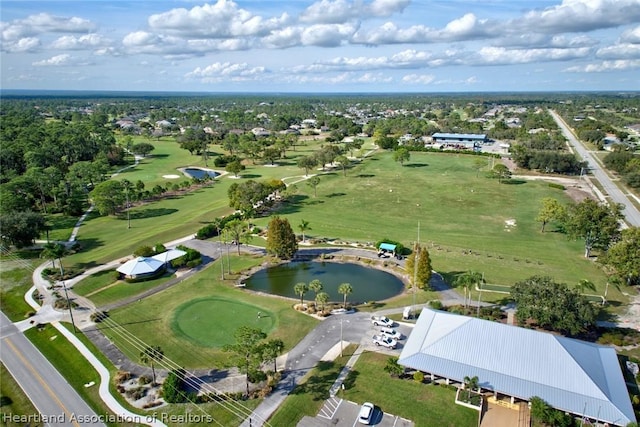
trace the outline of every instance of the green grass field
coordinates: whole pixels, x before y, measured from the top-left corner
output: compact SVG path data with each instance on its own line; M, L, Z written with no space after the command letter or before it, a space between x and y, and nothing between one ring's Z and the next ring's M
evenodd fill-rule
M228 367L229 354L209 345L204 345L175 333L175 317L179 310L206 299L217 301L221 304L214 304L203 311L204 315L215 317L218 311L231 310L233 306L228 302L233 302L242 307L235 315L228 315L218 322L216 328L227 334L227 340L232 339L236 326L244 325L259 328L268 333L269 339L281 339L285 344L285 352L294 346L316 325L318 321L292 309L293 301L286 299L265 297L233 286L233 281L222 282L219 275L220 267L217 261L199 273L159 293L110 312L110 321L102 330L131 360L138 360L140 350L131 344L127 337L129 333L144 340L147 345L158 345L163 349L165 356L188 369L197 368ZM262 259L246 256L232 257L232 272L262 263ZM257 311L269 314L257 319ZM194 324L190 330L193 335L198 326ZM111 322L116 322L120 327L114 327ZM212 331L202 331L203 335ZM206 307L198 307L198 311Z
M348 169L346 178L341 171L314 171L322 174L316 197L305 182L296 183L297 195L274 213L287 217L296 231L302 219L310 222L309 236L349 241L372 242L387 237L409 245L418 238L418 222L420 226L420 241L429 247L435 270L451 275L471 269L485 273L485 278L492 283L509 285L535 274L544 274L571 285L586 277L595 283L602 293L606 277L597 266L582 258L582 243L568 241L564 235L552 231L541 234L535 219L543 197L555 197L568 204L569 200L562 192L539 181L514 181L510 185L477 175L473 165L476 156L438 153L411 153L411 161L402 166L392 160L392 153L379 151ZM127 229L125 218L90 216L79 232L79 240L84 250L64 260L76 267L84 268L130 254L139 246L164 242L193 233L216 217L229 213L227 189L235 180L222 176L211 186L183 196L178 196L136 207L132 211L132 229ZM183 166L203 166L202 159L183 150L170 137L152 142L156 150L136 167L119 175L116 179L143 180L149 188L157 183L171 182L162 175L177 174L176 168ZM288 182L301 179L303 171L295 166L297 157L312 153L320 143L311 141L290 151L277 167L248 164L242 179L290 178ZM622 295L614 290L609 300L623 299ZM216 146L212 146L212 157L223 152ZM268 218L254 220L260 226L266 226Z
M410 379L399 379L388 375L383 370L389 356L377 353L363 353L357 362L345 381L346 388L342 397L358 403L371 402L378 406L385 412L412 420L416 426L427 427L431 426L466 427L476 426L478 421L478 412L455 404L455 391L443 386L420 384Z
M272 312L261 311L265 308L245 303L213 297L205 297L189 301L180 306L175 310L171 324L172 328L176 335L184 337L197 345L219 349L226 345L234 343L234 335L229 331L234 331L247 324L247 320L254 318L262 331L268 334L272 331L276 320Z

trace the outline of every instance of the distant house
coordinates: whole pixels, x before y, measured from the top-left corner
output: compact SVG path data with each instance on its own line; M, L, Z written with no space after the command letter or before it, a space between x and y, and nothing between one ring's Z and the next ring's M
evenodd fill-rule
M607 135L603 140L603 149L608 151L612 151L615 145L617 145L621 144L621 142L616 136L612 135Z
M398 363L403 366L424 372L426 379L463 384L465 377L477 377L482 390L492 392L493 398L505 397L512 402L529 402L532 397L539 397L556 409L570 413L587 420L607 423L623 427L636 419L615 349L548 333L425 308L421 313L412 332L402 350Z
M434 144L451 145L455 145L462 146L466 148L472 148L481 144L487 142L487 135L485 134L442 133L434 133L432 136L432 140Z
M260 137L266 137L270 135L270 132L266 129L262 127L255 127L257 128L253 128L251 131L255 136Z

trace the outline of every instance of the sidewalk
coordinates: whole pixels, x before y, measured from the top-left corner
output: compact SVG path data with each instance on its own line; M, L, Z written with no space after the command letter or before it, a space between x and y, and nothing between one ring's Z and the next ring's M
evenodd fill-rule
M341 388L344 381L350 372L364 350L364 347L360 345L355 351L341 371L336 380L334 384L331 388L329 393L331 397L335 397Z

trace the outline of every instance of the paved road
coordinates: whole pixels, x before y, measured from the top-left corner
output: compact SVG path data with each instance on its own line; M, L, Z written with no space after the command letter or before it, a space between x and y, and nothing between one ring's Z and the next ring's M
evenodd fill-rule
M37 418L39 414L26 414L24 415L37 417L25 422L18 420L17 424L27 425L66 426L106 426L99 420L98 416L66 381L51 364L2 312L0 314L0 359L36 407L42 418Z
M625 206L623 213L627 222L632 226L640 227L640 212L623 192L609 177L595 158L576 137L564 120L553 110L548 110L556 122L571 145L582 158L589 163L590 170L595 178L599 181L611 201Z

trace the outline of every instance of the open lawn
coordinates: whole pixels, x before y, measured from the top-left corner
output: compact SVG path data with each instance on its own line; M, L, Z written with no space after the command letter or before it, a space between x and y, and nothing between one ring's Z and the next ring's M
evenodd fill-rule
M317 320L293 310L293 300L267 297L234 286L233 280L222 282L219 275L220 267L217 261L199 273L155 295L110 312L110 321L98 325L109 338L113 340L124 353L133 360L137 360L140 350L127 340L128 333L144 340L147 345L160 346L163 350L166 357L187 368L216 368L227 367L229 354L209 345L203 345L174 332L174 320L177 313L190 305L207 299L220 301L220 311L232 309L228 302L234 302L243 307L236 314L219 320L215 327L232 337L236 327L243 325L260 328L269 334L269 339L281 339L285 344L285 352L294 346L317 324ZM233 256L232 261L232 271L262 263L261 259L244 256ZM207 307L208 315L213 317L217 315L218 305L214 304ZM257 311L269 314L257 318ZM118 326L113 326L112 321L116 322ZM197 329L192 327L191 332Z
M582 278L589 278L603 293L606 278L598 266L582 257L582 242L568 241L565 235L552 231L540 233L540 224L534 221L544 197L554 197L567 204L569 198L560 190L552 188L542 181L514 181L511 185L476 175L473 165L476 156L435 153L411 153L411 161L403 167L393 161L391 153L380 152L349 170L345 178L338 170L322 176L315 198L312 189L299 184L299 192L292 202L284 205L278 213L287 217L294 228L304 219L312 229L306 233L309 238L322 237L344 241L374 242L386 237L409 245L418 238L418 222L420 226L420 240L429 249L434 269L450 275L469 270L484 272L486 280L499 284L510 285L535 274L549 275L572 286ZM266 225L268 218L256 221L260 225ZM609 299L622 298L619 294Z
M478 412L455 404L455 390L442 386L417 383L412 379L400 379L392 377L383 370L389 356L377 353L369 352L362 354L345 381L345 388L344 395L339 396L358 403L372 402L386 412L412 420L416 426L429 426L472 427L477 425L478 419Z
M27 304L24 298L25 293L30 289L33 284L32 279L32 273L36 266L44 261L38 257L38 252L34 251L27 251L23 250L12 253L3 253L0 259L0 309L13 321L18 321L22 320L30 314L33 313L33 309Z
M347 241L374 242L385 237L400 241L408 246L418 238L418 222L420 226L420 241L430 249L433 268L450 276L469 269L484 272L487 281L508 286L535 274L545 274L572 285L585 277L595 283L600 293L604 290L605 276L596 265L582 257L582 242L568 241L564 235L553 231L541 233L535 219L543 197L555 197L568 204L569 198L560 190L552 188L542 181L513 181L509 184L484 177L483 170L478 176L473 166L476 156L438 153L411 153L411 160L403 166L393 161L391 152L377 151L368 158L353 163L344 177L341 170L314 170L321 175L316 198L312 188L303 181L296 184L297 192L292 201L281 206L276 213L287 217L295 230L303 218L310 223L309 236ZM164 242L193 233L216 217L229 213L227 189L236 180L226 176L216 180L215 184L190 193L132 208L132 228L127 230L125 218L91 216L80 230L79 241L85 250L67 258L76 267L87 267L129 254L139 246ZM189 155L171 137L151 142L157 149L137 167L123 172L115 179L143 180L146 186L170 182L162 175L173 174L182 166L203 166L201 157ZM295 165L297 157L312 153L320 141L312 141L287 152L287 158L278 162L278 168L248 163L242 179L286 178L289 183L301 180L303 171ZM611 290L609 300L624 299L620 292ZM212 159L222 152L218 146L211 146ZM261 227L267 226L268 218L254 220Z
M254 318L263 332L269 334L273 328L276 320L274 315L257 306L230 300L213 297L205 297L188 301L176 309L171 324L172 328L176 335L184 337L197 345L219 349L226 345L234 343L234 335L229 331L234 331L243 326L247 326L247 320Z
M95 275L85 280L91 280L85 288L84 280L74 286L74 290L80 295L88 297L98 307L108 305L120 300L138 295L146 291L163 284L175 278L175 275L171 273L165 273L163 276L150 280L135 282L127 282L123 280L114 280L115 275L114 270L111 270L98 273L111 273L98 276ZM98 284L101 284L103 278L109 281L109 284L96 288ZM108 279L110 275L111 279Z

